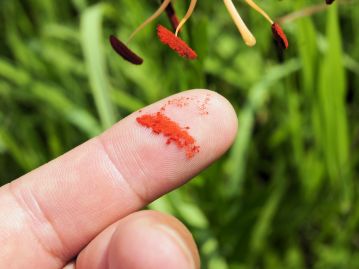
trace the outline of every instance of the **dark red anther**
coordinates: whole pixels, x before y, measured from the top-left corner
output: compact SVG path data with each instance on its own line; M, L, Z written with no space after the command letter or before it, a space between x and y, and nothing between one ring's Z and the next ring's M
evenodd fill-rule
M273 36L277 43L279 47L283 50L288 48L289 44L288 45L288 40L284 32L278 23L274 22L272 25L272 30Z
M334 1L335 0L326 0L326 4L332 4Z
M143 59L136 54L132 51L121 41L114 36L112 34L109 39L112 47L121 57L135 65L139 65L143 63Z
M180 56L192 60L197 58L197 55L195 51L188 46L185 42L170 31L166 28L161 25L158 25L157 30L157 34L161 42L167 45L173 50L177 52Z
M176 30L179 24L179 20L178 17L177 17L173 6L171 2L166 8L166 13L171 23L172 27L174 31Z

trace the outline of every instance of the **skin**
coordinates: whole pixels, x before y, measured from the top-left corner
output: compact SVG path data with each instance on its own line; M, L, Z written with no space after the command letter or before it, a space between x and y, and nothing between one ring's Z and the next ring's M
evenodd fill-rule
M181 108L173 106L166 108L166 115L183 126L190 126L190 132L200 146L200 152L191 159L187 159L184 152L173 145L166 145L165 138L138 124L135 119L141 114L136 112L116 124L101 135L90 140L60 157L20 178L0 188L0 268L24 268L109 269L196 268L200 268L199 255L193 238L187 229L176 219L163 213L141 209L153 200L182 185L222 155L232 145L237 129L237 120L234 110L227 100L216 93L205 90L193 90L178 94L176 97L184 96L201 101L209 95L210 99L207 105L208 116L198 113L198 105L194 102ZM168 99L164 99L143 109L141 113L156 113Z

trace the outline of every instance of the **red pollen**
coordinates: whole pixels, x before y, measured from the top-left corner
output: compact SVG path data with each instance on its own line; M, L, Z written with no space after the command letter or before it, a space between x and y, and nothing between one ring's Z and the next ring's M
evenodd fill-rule
M185 150L187 159L189 159L199 152L200 147L197 145L195 140L187 131L189 127L182 128L175 122L161 112L157 112L156 114L146 114L136 118L136 121L141 125L148 128L152 129L153 133L160 134L164 135L167 139L165 144L169 144L173 143L176 144L178 148Z
M278 46L282 49L287 49L289 45L288 40L284 32L278 23L274 22L272 25L272 31L274 39L277 41Z
M173 50L177 52L180 56L192 60L197 58L197 56L196 52L189 47L185 42L170 31L166 28L161 25L158 25L157 30L157 34L161 42L167 45Z

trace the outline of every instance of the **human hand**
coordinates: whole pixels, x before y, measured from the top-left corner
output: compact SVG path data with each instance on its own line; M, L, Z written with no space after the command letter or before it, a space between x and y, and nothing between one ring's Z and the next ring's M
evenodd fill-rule
M237 121L235 113L227 100L213 92L202 90L194 90L181 93L158 102L130 115L99 136L90 140L53 161L0 188L0 268L75 268L79 269L134 268L180 268L200 268L199 255L192 237L188 230L177 220L160 212L150 211L137 211L160 196L181 185L203 169L225 152L233 142L237 128ZM194 145L199 146L199 150L188 155L188 147L178 144L173 139L169 141L162 133L156 134L151 129L140 124L138 120L142 115L156 115L157 111L181 125L188 128L183 129L195 139Z

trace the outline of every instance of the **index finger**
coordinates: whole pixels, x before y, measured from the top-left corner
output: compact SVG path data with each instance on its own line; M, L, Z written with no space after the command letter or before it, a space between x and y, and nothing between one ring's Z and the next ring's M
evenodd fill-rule
M205 90L192 90L172 96L132 114L101 135L88 141L64 155L0 189L0 240L5 249L0 256L9 260L14 258L12 246L16 244L16 261L11 261L19 264L19 268L28 266L30 261L32 268L52 268L62 266L73 257L93 238L107 226L126 215L141 208L161 195L181 185L224 153L232 143L237 129L237 121L233 109L227 100L215 93ZM21 258L28 256L30 248L36 253L36 257Z

